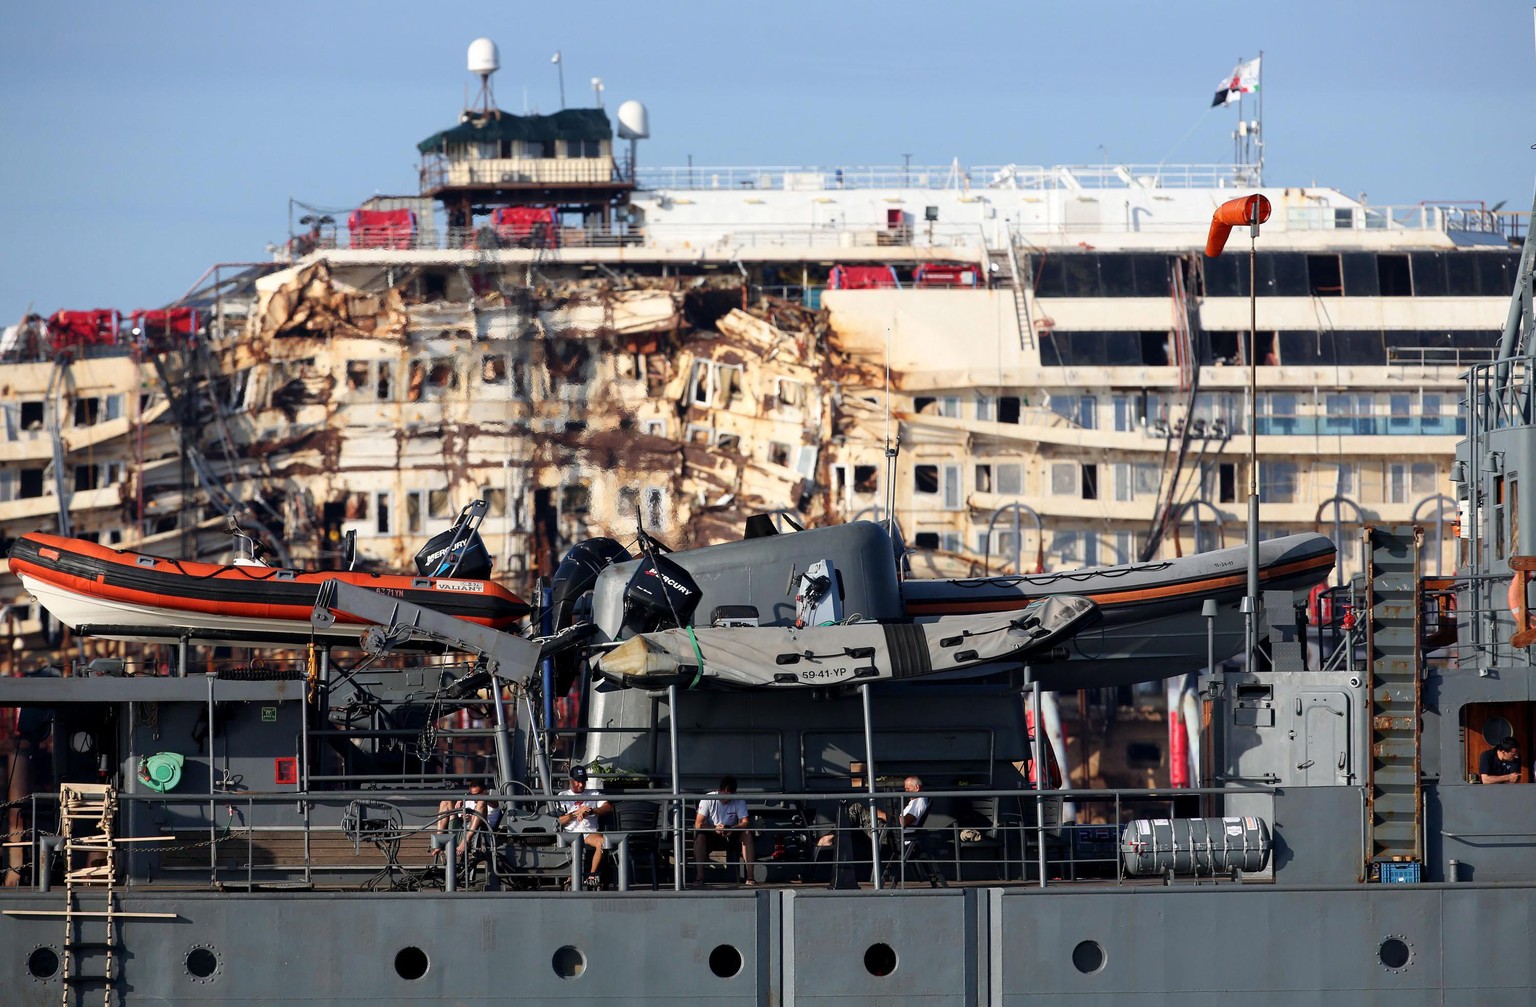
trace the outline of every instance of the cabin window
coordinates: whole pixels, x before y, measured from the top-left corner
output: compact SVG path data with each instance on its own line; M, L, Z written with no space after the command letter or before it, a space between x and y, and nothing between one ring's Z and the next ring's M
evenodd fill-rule
M566 484L562 489L561 509L563 513L573 515L584 515L588 513L590 508L590 489L586 485L578 484Z
M781 442L771 441L768 445L768 451L769 461L773 464L788 467L790 456L790 445Z
M617 514L622 517L633 517L638 513L640 492L638 487L630 486L620 488L617 504Z
M974 472L974 482L975 490L980 493L992 493L992 466L988 464L976 464Z
M1464 743L1466 779L1470 782L1480 782L1484 754L1493 750L1500 741L1513 737L1519 746L1521 762L1521 783L1531 783L1531 752L1536 730L1536 702L1508 702L1469 704L1461 709L1461 726Z
M75 465L74 470L74 492L83 492L97 489L100 484L100 473L97 467L93 465Z
M1096 398L1091 395L1052 395L1049 400L1052 411L1083 429L1096 429Z
M873 465L855 465L853 471L853 488L855 493L864 494L872 494L878 492L878 468Z
M489 385L500 385L505 383L507 379L507 357L503 354L489 354L482 357L481 377L482 383Z
M390 401L392 396L392 364L386 361L378 361L377 366L377 379L375 383L375 398L381 401Z
M429 490L428 495L428 517L432 519L446 519L452 517L452 506L449 492L445 490Z
M796 407L801 404L802 396L802 386L800 382L780 378L777 384L777 400L780 406L791 407Z
M424 530L424 516L426 511L425 492L420 490L412 490L405 493L406 532L412 534L421 534Z
M38 498L44 495L44 468L24 468L19 470L18 481L19 487L17 495L18 499Z
M706 446L710 444L713 438L713 431L710 427L699 424L688 424L685 433L685 441L690 444L700 446Z
M978 393L975 397L975 418L979 421L992 421L994 412L994 404L992 399L985 395Z
M487 517L505 517L506 511L507 491L503 488L488 487L482 487L480 497L487 502Z
M1335 254L1307 254L1306 261L1309 290L1312 296L1342 296L1344 290L1339 256Z
M1390 297L1407 297L1413 295L1413 286L1411 280L1408 255L1403 254L1378 254L1376 258L1376 271L1379 296Z
M961 467L957 465L942 465L943 507L947 510L960 510L963 505L963 492L961 482Z
M458 374L452 357L433 357L430 361L427 377L427 383L430 387L441 390L452 390L458 388Z
M1297 464L1290 462L1259 462L1259 491L1260 503L1292 503L1297 501Z
M1237 497L1236 490L1236 468L1235 463L1219 463L1217 467L1218 502L1223 503L1235 502Z
M1054 496L1079 496L1079 487L1080 467L1076 464L1068 462L1056 462L1051 464L1050 470L1051 476L1051 491Z
M914 466L914 480L913 489L914 493L927 495L939 493L939 469L937 465L927 464Z
M716 447L721 450L739 454L741 448L740 435L733 433L719 433L716 438Z
M1053 534L1051 544L1048 551L1059 558L1064 565L1080 565L1082 561L1082 550L1083 546L1082 537L1076 531L1058 531Z
M1143 331L1138 334L1140 347L1141 363L1147 366L1168 366L1170 362L1169 351L1169 333L1165 331Z
M1421 297L1428 296L1445 296L1448 292L1448 287L1444 254L1439 252L1414 252L1409 257L1411 267L1413 295Z
M997 423L1016 424L1020 423L1021 405L1021 399L1017 396L1003 396L998 399L997 408Z
M99 421L101 409L101 399L93 397L77 398L74 403L74 426L92 426Z
M393 533L392 518L391 493L387 491L375 491L374 496L375 533L381 535L388 535Z
M1087 500L1098 500L1098 465L1094 463L1086 463L1081 465L1081 498Z
M1002 495L1018 496L1023 494L1023 465L1019 463L999 463L994 466L995 484L995 492Z
M940 538L938 532L917 532L914 537L914 545L917 549L926 550L938 550L940 543Z
M20 426L23 431L41 430L45 422L45 404L41 401L22 401L20 405Z
M349 392L357 392L367 387L370 382L370 365L368 361L362 360L350 360L345 364L346 384Z

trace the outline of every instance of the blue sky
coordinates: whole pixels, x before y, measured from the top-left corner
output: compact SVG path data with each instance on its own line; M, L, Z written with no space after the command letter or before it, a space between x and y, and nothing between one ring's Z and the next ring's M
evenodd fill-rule
M850 164L949 163L1215 162L1230 159L1233 110L1206 110L1219 78L1263 48L1268 181L1331 185L1379 204L1467 198L1528 209L1536 166L1530 106L1536 75L1530 0L1331 2L988 2L781 0L771 3L423 3L270 1L259 3L7 3L0 10L0 210L0 325L31 309L157 306L177 297L213 262L261 259L265 245L286 237L288 198L347 207L375 192L414 191L417 141L455 122L468 81L464 50L477 34L495 38L502 52L497 97L507 111L558 106L554 50L563 51L568 104L590 104L592 75L604 78L608 108L634 96L650 106L653 139L641 143L641 164Z

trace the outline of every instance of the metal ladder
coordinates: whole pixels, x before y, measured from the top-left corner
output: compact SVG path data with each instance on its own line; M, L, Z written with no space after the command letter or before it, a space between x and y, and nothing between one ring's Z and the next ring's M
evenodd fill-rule
M66 783L61 785L60 824L64 862L65 900L61 1007L70 1007L72 991L80 992L75 1003L84 1003L84 985L102 985L104 1007L111 1007L117 981L117 944L116 843L113 830L116 808L116 791L111 785ZM103 940L83 940L81 931L93 923L104 927ZM83 975L79 970L84 954L100 966L99 970ZM91 865L84 862L95 855L104 855L104 863Z
M1035 347L1035 337L1031 309L1029 304L1025 263L1021 258L1016 242L1010 232L1007 242L1007 248L1012 290L1019 333L1021 349L1031 349Z
M1366 652L1370 667L1371 702L1370 775L1368 790L1368 863L1422 860L1421 771L1418 738L1422 707L1420 666L1421 614L1420 549L1423 533L1420 527L1379 528L1366 526L1363 537L1369 555L1366 582Z

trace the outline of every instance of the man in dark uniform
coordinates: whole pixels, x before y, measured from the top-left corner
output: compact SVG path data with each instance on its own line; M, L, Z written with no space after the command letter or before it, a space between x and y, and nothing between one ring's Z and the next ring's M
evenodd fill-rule
M1479 762L1479 777L1482 784L1512 784L1521 782L1521 765L1518 744L1512 736L1497 743L1494 748L1482 753Z

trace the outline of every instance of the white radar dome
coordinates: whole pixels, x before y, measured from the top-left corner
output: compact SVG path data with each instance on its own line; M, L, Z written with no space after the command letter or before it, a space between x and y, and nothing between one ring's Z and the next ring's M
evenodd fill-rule
M649 137L648 112L646 108L640 101L629 100L622 103L617 110L618 125L617 130L618 137L622 139L643 139Z
M481 37L471 42L468 48L467 65L469 72L482 76L494 73L499 69L499 51L495 42L489 38Z

